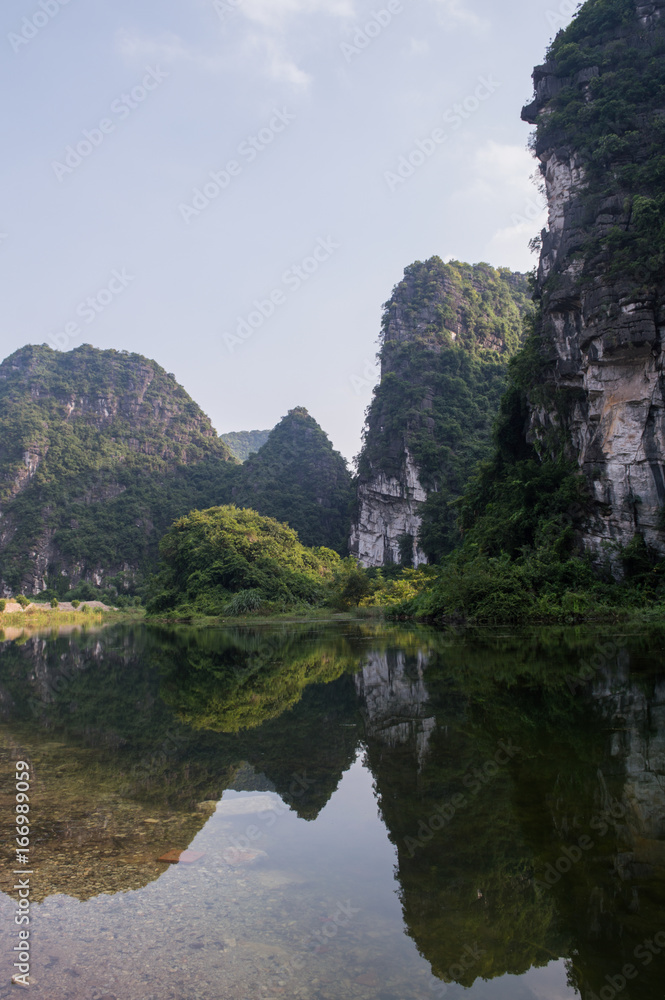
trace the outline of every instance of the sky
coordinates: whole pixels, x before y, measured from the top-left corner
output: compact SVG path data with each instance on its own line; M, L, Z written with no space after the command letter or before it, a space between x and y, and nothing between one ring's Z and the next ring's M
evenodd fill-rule
M221 432L273 427L292 407L305 406L349 460L359 451L365 409L378 376L376 362L382 307L410 263L436 255L527 271L536 263L527 244L546 222L541 196L532 180L536 165L526 147L530 128L519 120L521 107L532 97L531 73L556 31L572 19L573 0L292 0L7 0L0 10L0 82L5 143L0 204L0 357L32 342L67 351L83 344L143 353L174 374Z

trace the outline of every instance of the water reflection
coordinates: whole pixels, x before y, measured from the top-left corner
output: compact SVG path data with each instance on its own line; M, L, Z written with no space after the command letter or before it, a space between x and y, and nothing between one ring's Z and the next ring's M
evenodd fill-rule
M407 997L444 996L470 988L474 998L661 998L665 938L665 682L657 639L559 631L523 636L460 637L423 630L347 625L208 632L121 628L64 635L13 637L0 646L0 728L4 761L30 758L37 778L34 838L40 846L36 901L62 894L102 909L120 896L93 898L142 888L140 905L159 912L161 887L186 884L196 898L215 877L238 893L255 958L262 951L256 921L281 954L268 995ZM168 869L157 860L166 850L199 849L205 865ZM341 896L363 902L351 934L334 917ZM286 942L304 934L311 940L299 969ZM267 902L278 893L282 912L256 915L249 897ZM338 929L319 955L311 923ZM7 808L1 818L3 845L12 843ZM307 986L317 968L328 971L329 981ZM202 946L207 965L216 968L209 941ZM222 962L220 983L236 997ZM336 982L351 960L356 974ZM5 863L1 890L13 884ZM210 905L215 920L225 922L228 915ZM76 921L71 909L57 920Z

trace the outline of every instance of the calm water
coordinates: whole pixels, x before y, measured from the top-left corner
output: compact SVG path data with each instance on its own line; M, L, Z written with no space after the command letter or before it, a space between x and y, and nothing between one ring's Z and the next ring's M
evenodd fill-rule
M497 1000L663 1000L665 978L665 669L662 640L624 632L550 631L518 636L491 634L472 638L421 630L348 624L197 632L128 627L41 635L0 634L1 865L0 870L0 998L18 993L10 983L17 944L14 839L15 760L31 764L31 991L36 998L85 1000L269 1000L273 998L420 1000L439 997ZM157 860L168 852L187 851L176 865Z

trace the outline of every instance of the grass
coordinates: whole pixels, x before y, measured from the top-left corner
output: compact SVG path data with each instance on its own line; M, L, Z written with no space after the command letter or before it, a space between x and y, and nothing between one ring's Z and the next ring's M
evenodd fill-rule
M80 625L113 622L142 622L146 616L143 608L133 608L128 610L116 611L111 610L105 611L97 610L86 612L79 611L71 612L63 612L44 605L44 610L31 610L23 612L0 613L0 629L4 627L36 627L75 624Z

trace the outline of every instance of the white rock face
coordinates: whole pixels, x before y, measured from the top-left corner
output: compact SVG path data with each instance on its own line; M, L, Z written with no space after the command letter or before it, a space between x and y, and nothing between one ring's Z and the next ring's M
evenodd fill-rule
M400 563L400 536L409 535L413 538L412 564L416 567L427 563L427 558L418 545L417 539L422 520L420 511L428 495L420 483L417 467L411 455L407 450L403 479L398 479L381 474L368 483L359 485L359 518L352 528L350 550L363 566L368 568Z
M618 192L595 203L593 219L589 215L585 176L577 151L566 144L566 136L559 132L548 147L546 138L537 148L549 204L549 229L543 232L538 282L542 298L541 334L547 363L547 394L538 385L531 398L527 436L542 456L556 456L562 448L584 473L596 505L583 531L582 543L598 562L609 563L617 577L623 572L619 551L639 534L653 551L665 556L663 513L665 506L665 401L664 352L665 312L662 277L643 266L623 274L614 266L611 255L582 258L579 253L592 235L601 244L612 232L631 229L630 192ZM550 103L570 80L560 78L551 63L535 69L536 100L522 114L531 124L551 112ZM665 4L662 0L638 6L638 15L647 29L658 30ZM587 88L587 100L594 100L593 78L600 72L596 66L578 72L573 82ZM640 155L651 156L648 142Z

